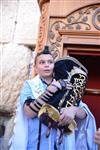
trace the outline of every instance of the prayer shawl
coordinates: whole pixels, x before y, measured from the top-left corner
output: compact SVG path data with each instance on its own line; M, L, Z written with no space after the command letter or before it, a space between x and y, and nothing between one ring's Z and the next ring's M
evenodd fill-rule
M87 113L87 117L84 119L78 122L78 126L72 134L65 136L64 137L64 143L61 144L59 149L59 147L57 148L60 150L97 150L97 146L94 142L94 136L96 129L95 119L94 118L92 114L87 106L87 105L82 102L81 101L79 107L83 108L86 112ZM8 150L27 150L28 136L28 118L24 115L22 106L21 105L19 101L17 108L15 122L14 122L15 124L12 138L11 138L9 143L10 147L10 149ZM34 97L37 98L45 91L43 84L39 76L36 76L34 79L30 80L28 80L30 87L32 90ZM51 146L49 150L55 150ZM40 146L41 148L41 145Z

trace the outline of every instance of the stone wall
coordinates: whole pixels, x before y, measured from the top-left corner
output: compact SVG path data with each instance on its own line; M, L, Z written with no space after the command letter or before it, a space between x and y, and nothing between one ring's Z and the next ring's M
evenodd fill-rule
M2 20L0 26L0 34L2 31L2 37L0 37L0 41L4 43L12 42L14 39L16 43L32 45L36 43L37 37L38 27L40 12L37 2L37 0L11 0L13 1L7 0L1 0L1 4L2 18L1 18Z
M0 66L1 70L0 79L0 92L1 90L0 97L0 149L7 150L8 150L8 142L10 137L12 133L14 116L15 112L16 105L18 100L21 88L25 79L31 78L31 67L33 63L33 53L36 43L37 39L38 27L40 12L38 7L37 0L24 0L26 1L20 0L16 0L12 1L8 0L1 0L1 8L2 14L0 28L0 33L2 33L2 35L0 38Z

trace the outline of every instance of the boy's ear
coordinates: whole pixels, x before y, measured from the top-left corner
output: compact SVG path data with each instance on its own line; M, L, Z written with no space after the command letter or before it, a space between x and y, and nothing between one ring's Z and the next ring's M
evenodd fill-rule
M33 71L32 72L33 78L36 74L37 76L37 72L38 73L36 68L34 64L33 66L33 70L32 68Z
M35 64L33 67L34 69L34 71L37 75L38 72Z

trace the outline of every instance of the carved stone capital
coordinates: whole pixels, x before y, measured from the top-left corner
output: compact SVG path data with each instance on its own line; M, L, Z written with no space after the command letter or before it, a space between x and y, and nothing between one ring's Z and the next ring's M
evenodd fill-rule
M40 10L42 9L42 5L45 3L51 1L49 0L37 0L39 4Z

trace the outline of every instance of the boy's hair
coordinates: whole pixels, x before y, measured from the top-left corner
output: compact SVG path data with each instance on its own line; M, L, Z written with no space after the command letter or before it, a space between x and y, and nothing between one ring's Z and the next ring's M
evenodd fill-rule
M35 57L34 63L35 65L38 57L39 56L43 54L48 54L52 56L53 58L53 56L49 48L50 47L46 45L43 50L43 51L37 53Z

